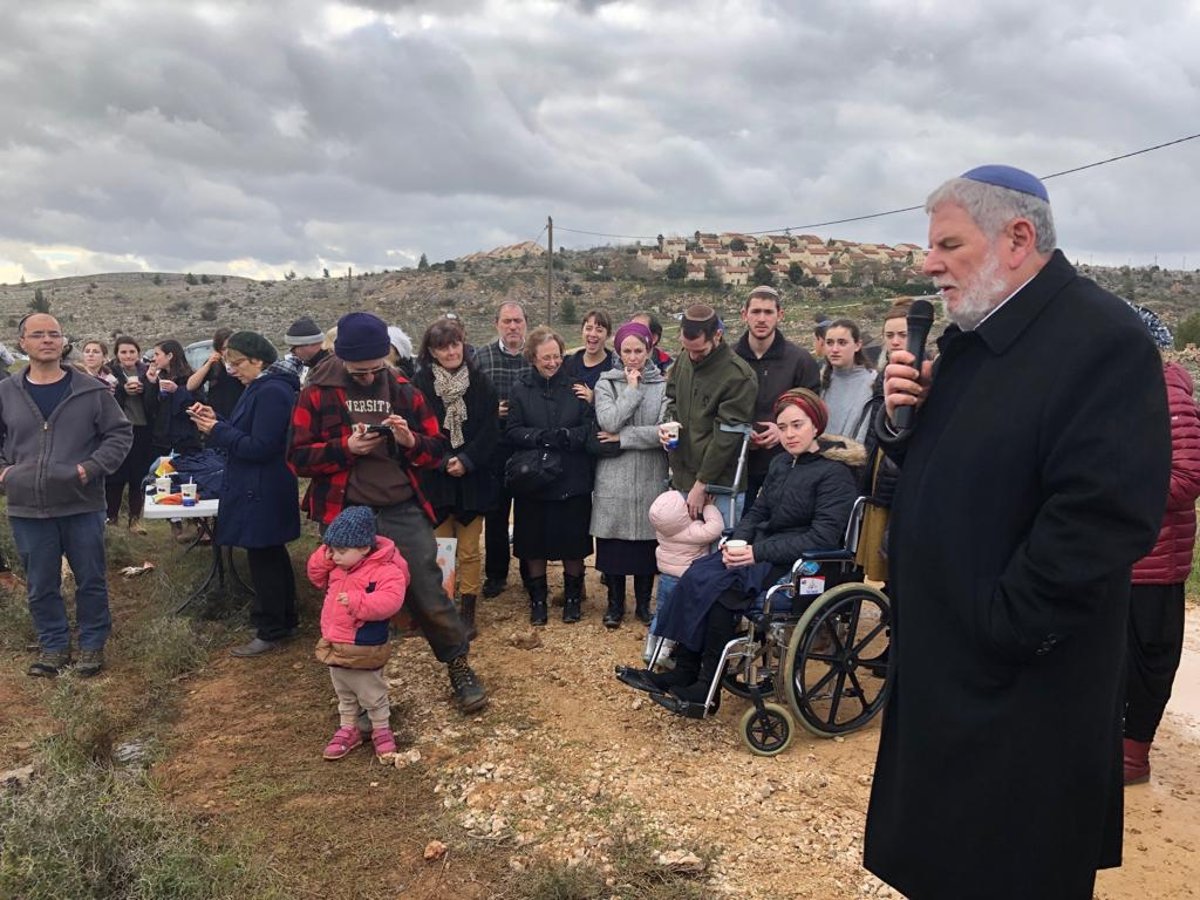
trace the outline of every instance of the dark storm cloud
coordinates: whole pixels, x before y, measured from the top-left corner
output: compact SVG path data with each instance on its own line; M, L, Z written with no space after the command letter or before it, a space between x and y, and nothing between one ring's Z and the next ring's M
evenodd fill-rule
M400 2L190 4L161 2L10 4L0 76L0 256L34 277L50 272L27 248L54 244L84 248L89 261L140 258L151 268L190 268L194 261L257 260L266 269L296 265L311 271L330 260L371 268L403 265L424 250L434 260L535 236L549 213L564 227L628 234L796 226L919 203L939 181L981 161L1006 161L1045 174L1187 133L1199 118L1198 12L1181 0L1140 22L1120 3L843 3ZM1192 220L1198 143L1051 182L1063 244L1096 254L1185 252L1200 245ZM924 241L925 218L919 213L822 230L862 240ZM559 229L563 240L585 245L597 240Z

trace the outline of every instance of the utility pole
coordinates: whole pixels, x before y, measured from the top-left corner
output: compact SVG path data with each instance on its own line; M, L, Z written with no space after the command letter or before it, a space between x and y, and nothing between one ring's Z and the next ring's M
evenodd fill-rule
M546 325L552 325L553 321L553 301L552 290L553 268L553 220L549 215L547 221L548 243L546 296L547 300L547 310Z

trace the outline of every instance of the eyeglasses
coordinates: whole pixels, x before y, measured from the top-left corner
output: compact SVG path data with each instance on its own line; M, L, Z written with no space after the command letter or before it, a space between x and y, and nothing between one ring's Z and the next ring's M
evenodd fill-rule
M24 337L31 340L38 341L45 339L55 340L59 340L63 338L63 333L59 331L36 331L26 333Z
M355 378L360 377L373 376L377 374L385 372L387 370L387 366L386 365L366 370L354 370L346 369L346 374Z

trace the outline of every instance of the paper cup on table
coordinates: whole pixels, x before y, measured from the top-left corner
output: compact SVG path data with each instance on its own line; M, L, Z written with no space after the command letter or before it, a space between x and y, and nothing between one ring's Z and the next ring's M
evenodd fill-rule
M181 485L181 491L182 497L185 501L189 498L194 501L197 499L197 486L192 480Z
M672 421L663 423L660 427L668 436L667 445L667 450L672 450L677 449L679 442L679 435L681 428L680 423Z
M159 500L171 493L171 480L169 476L161 476L155 479L155 490L156 500Z

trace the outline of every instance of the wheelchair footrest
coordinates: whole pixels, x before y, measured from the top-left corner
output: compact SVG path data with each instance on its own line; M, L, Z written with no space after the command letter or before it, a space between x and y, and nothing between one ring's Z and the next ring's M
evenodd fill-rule
M692 719L703 719L709 710L704 703L694 703L679 699L669 694L651 693L651 698L654 702L676 715Z

